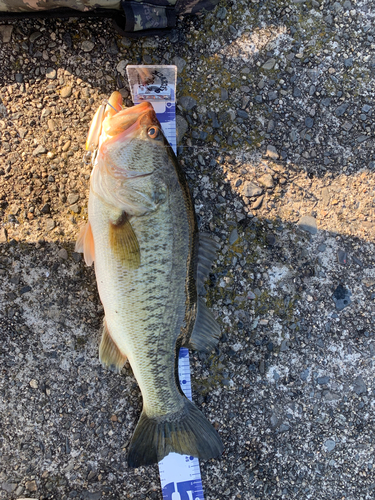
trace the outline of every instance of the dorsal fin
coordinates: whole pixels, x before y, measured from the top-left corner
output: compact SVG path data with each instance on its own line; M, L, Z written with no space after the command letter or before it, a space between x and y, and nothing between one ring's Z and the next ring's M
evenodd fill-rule
M204 282L208 276L211 270L212 264L216 257L216 253L221 246L206 233L199 233L198 265L197 272L197 291L200 296L204 293Z
M86 265L91 266L95 259L95 249L94 240L93 236L90 222L89 221L83 226L82 226L78 237L76 242L75 249L76 252L83 253Z
M210 352L217 344L220 336L220 328L211 311L207 307L202 297L198 297L197 306L197 313L193 331L187 347L200 351L206 351Z

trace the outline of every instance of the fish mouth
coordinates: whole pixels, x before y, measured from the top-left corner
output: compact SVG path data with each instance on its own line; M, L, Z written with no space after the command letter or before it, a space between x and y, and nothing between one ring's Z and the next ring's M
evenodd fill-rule
M145 101L130 108L123 109L110 117L108 121L104 126L105 131L108 136L113 137L121 134L123 138L132 136L137 129L147 127L153 125L160 127L160 125L155 112L151 103Z

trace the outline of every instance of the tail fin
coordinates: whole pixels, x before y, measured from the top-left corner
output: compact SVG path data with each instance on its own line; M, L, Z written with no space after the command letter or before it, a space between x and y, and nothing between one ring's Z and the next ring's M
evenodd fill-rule
M161 460L171 452L193 456L203 459L215 458L221 455L223 447L220 437L202 413L196 407L193 403L186 398L184 408L180 412L167 415L163 417L149 418L143 410L129 447L128 466L135 467L156 463Z

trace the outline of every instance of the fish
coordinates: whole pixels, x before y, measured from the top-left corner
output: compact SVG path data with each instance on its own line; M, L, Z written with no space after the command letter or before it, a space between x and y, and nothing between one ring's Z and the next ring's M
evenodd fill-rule
M142 393L143 407L128 449L128 466L133 467L155 464L171 452L207 459L219 457L223 451L223 445L219 435L203 414L182 392L178 378L178 354L181 346L209 352L217 345L220 334L219 326L202 297L203 284L209 273L219 245L205 233L199 233L193 202L185 176L170 145L165 137L152 105L146 101L128 108L123 107L121 93L114 92L106 105L102 105L94 115L85 147L93 153L93 168L91 173L87 223L83 226L76 242L76 252L82 252L87 265L94 263L98 291L105 313L99 350L100 361L106 367L120 373L127 359Z

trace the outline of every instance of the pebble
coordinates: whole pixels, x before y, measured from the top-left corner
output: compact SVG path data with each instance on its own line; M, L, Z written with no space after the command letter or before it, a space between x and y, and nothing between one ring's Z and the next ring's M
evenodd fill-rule
M317 383L320 385L324 385L329 383L330 379L330 377L328 376L322 376L317 378Z
M13 25L9 24L10 25L0 25L0 33L2 40L3 43L8 43L10 42L13 30Z
M51 119L50 118L47 122L48 127L49 131L54 132L56 129L56 124L55 120Z
M274 187L274 184L273 179L271 174L265 174L256 180L265 187L270 189Z
M64 260L67 260L68 258L68 253L66 249L65 248L61 248L58 253L58 257Z
M56 224L55 225L55 221L51 218L47 218L49 219L46 219L45 226L47 231L50 231L54 229Z
M271 145L269 145L267 146L266 155L269 157L275 160L277 160L279 157L279 155L275 146Z
M270 58L263 64L262 68L266 70L270 70L273 69L276 63L276 59L272 58Z
M357 395L366 394L367 392L367 388L365 383L361 375L358 375L354 381L354 385L353 389L354 391Z
M346 111L349 106L349 103L344 103L342 104L336 108L335 113L337 117L339 117L343 115Z
M264 195L261 196L253 203L252 208L253 209L255 210L260 208L262 204L264 197Z
M322 253L325 252L325 251L327 247L327 245L323 243L322 243L318 245L318 251Z
M253 182L251 181L245 181L243 184L242 191L243 195L247 197L253 197L258 196L262 194L262 188Z
M30 36L29 39L31 43L33 43L38 39L43 36L41 32L39 31L35 31L37 32L33 32Z
M308 216L304 216L299 220L298 225L301 229L313 235L317 234L317 223L315 218L307 215Z
M347 252L346 252L343 250L339 249L337 252L338 262L343 265L346 265L347 263Z
M189 96L183 96L178 99L178 104L180 104L184 109L188 111L193 109L197 104L197 102L193 97Z
M70 193L67 197L67 202L69 205L73 205L74 204L79 200L80 196L79 194L75 193Z
M2 490L6 491L8 493L12 493L17 487L17 483L15 483L3 482L1 485Z
M344 288L342 284L338 285L334 292L332 297L335 303L336 309L340 311L346 307L351 304L351 292L345 288Z
M93 42L86 40L87 41L83 41L81 45L82 50L87 53L92 51L95 45Z
M67 98L71 96L72 92L72 87L68 86L64 87L63 87L60 94L62 98Z
M63 152L67 152L69 149L71 145L71 141L70 140L68 141L63 145L62 150Z
M55 69L50 67L46 69L46 78L52 80L56 79L57 73Z
M186 65L186 61L182 58L178 56L176 56L173 58L173 62L177 67L178 74L182 73Z
M336 444L334 440L329 439L324 442L324 445L328 452L332 452L336 445Z
M237 241L239 236L238 233L237 228L236 228L234 229L233 229L229 237L229 244L231 245Z
M180 115L176 115L177 142L179 143L188 130L189 126L186 120Z
M216 14L216 17L221 20L225 20L227 16L228 12L226 8L224 7L220 7L222 8L219 8Z
M38 145L34 150L32 154L34 155L32 156L37 156L37 155L46 153L47 151L47 149L42 145Z
M37 485L35 480L31 481L27 481L25 484L26 489L31 492L33 492L37 491Z
M32 379L29 384L30 384L31 387L35 389L39 388L38 387L38 381L34 379Z

